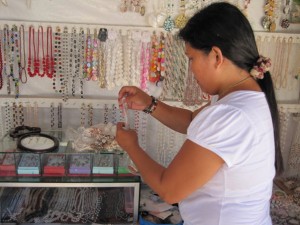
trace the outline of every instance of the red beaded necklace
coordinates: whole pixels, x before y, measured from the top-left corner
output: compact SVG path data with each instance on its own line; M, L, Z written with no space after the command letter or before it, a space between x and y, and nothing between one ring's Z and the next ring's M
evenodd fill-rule
M34 38L35 32L34 28L35 27L31 26L29 28L29 37L28 54L28 58L27 71L29 76L32 77L36 76L38 72L37 70L36 72L36 63L37 65L36 57L35 40L35 36ZM32 58L32 49L33 51L33 57L35 58ZM32 70L33 68L33 72Z

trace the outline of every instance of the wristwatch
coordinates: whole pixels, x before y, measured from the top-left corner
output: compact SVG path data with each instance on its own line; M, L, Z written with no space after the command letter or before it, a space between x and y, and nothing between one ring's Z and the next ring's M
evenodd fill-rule
M32 152L41 153L52 152L58 149L59 145L59 142L57 138L53 136L41 133L33 133L31 134L27 134L23 135L18 139L17 144L17 148L24 151L28 151Z

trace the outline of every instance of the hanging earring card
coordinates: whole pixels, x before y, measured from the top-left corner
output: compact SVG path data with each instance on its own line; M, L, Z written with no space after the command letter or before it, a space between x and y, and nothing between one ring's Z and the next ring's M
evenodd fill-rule
M6 154L1 154L0 163L0 175L3 176L11 176L16 175L16 164L15 166L16 158L17 154L11 153L4 153Z
M66 162L65 158L65 154L47 154L45 155L44 168L44 175L65 175L65 162Z
M69 174L83 174L89 175L91 172L91 155L82 153L83 154L72 154L70 155L69 168Z
M92 170L93 174L114 174L114 154L95 154L93 160L93 168Z
M127 153L122 153L124 154L118 154L117 156L118 158L117 163L118 161L117 170L118 175L132 175L129 169L128 168L129 164L130 166L130 159Z
M22 153L21 156L20 162L19 162L17 171L19 175L36 175L40 174L40 154L26 153Z

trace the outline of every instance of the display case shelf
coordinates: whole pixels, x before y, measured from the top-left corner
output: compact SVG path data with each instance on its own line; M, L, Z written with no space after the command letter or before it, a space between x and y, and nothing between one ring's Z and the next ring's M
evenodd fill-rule
M50 132L60 139L60 145L56 151L44 153L35 153L21 150L17 148L17 144L18 138L12 138L7 135L1 140L0 157L0 224L27 224L33 223L46 224L50 221L51 223L68 224L88 224L92 223L99 224L136 224L138 217L138 212L140 189L140 177L129 173L124 173L124 159L125 153L117 149L108 151L104 149L95 151L91 150L82 152L77 152L72 149L72 143L65 140L65 135L59 132ZM72 191L77 194L73 196L70 193L64 197L65 201L69 202L69 198L74 198L73 204L84 204L81 202L88 198L92 201L92 195L98 195L94 198L101 198L106 208L114 206L119 208L113 210L120 213L120 215L108 213L101 205L95 205L95 211L92 217L88 219L84 216L78 216L80 212L69 210L73 207L69 203L65 205L65 208L58 210L61 204L59 199L56 195L52 196L54 192L59 196ZM88 155L89 165L87 173L70 173L70 168L72 157L80 157ZM50 170L45 170L49 157L54 157L58 155L65 160L62 168L58 167L55 168L64 170L54 170L53 175ZM31 207L25 199L25 193L35 199L39 206L35 206L36 212L32 211ZM23 171L19 170L23 158L38 161L38 163L27 163L28 168L22 164ZM49 208L43 208L43 195L48 196ZM7 155L9 156L12 163L11 165L3 165ZM93 161L100 158L107 160L102 166L102 160ZM95 173L93 170L94 164L99 169ZM64 171L56 175L57 171ZM91 203L86 202L86 207ZM117 200L118 206L115 205ZM92 202L96 204L96 200ZM53 211L57 212L57 216ZM108 171L106 166L109 166Z

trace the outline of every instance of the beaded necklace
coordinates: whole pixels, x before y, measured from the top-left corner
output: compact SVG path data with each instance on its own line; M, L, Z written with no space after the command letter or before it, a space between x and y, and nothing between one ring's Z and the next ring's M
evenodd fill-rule
M13 117L13 127L15 127L19 126L18 119L18 113L17 106L16 102L13 102L12 107L13 115L12 113Z
M265 15L263 18L262 23L263 28L268 31L274 32L276 29L276 21L275 23L276 13L277 4L276 0L267 0L264 7Z
M63 79L62 60L62 52L61 48L62 44L61 35L61 30L59 26L57 26L55 31L54 40L54 68L52 80L53 88L54 91L60 93L62 92L61 87L60 85L58 88L58 84L60 81L61 83Z
M6 77L7 93L11 94L10 93L10 79L8 79L7 70L7 59L9 56L9 30L8 25L4 25L3 32L3 76L4 80Z
M94 115L93 111L93 107L91 103L89 103L87 107L88 113L88 124L90 128L93 124L93 115Z
M46 49L45 66L45 73L47 77L52 78L53 78L54 72L54 67L55 63L54 62L53 49L53 45L52 36L53 38L52 28L53 27L49 26L47 28L47 36Z
M69 40L68 27L64 27L62 35L62 64L63 70L62 68L63 73L63 77L61 77L62 93L62 99L63 101L67 101L69 96L68 97L69 86L68 88L69 82L69 75L70 77L69 70L70 67L69 62L69 55L70 53L69 42L70 44Z
M84 77L83 77L85 65L84 61L85 49L85 38L84 29L82 28L80 28L78 40L79 45L78 50L78 66L77 64L78 72L78 78L80 82L80 97L83 98L84 96L84 81L83 83Z
M0 124L0 133L1 137L4 137L4 134L7 134L4 132L5 126L4 125L3 112L2 114L3 110L1 108L0 113L0 119L1 117ZM3 159L1 155L0 158L1 165L2 163L3 165L2 161L3 163L2 159Z
M127 32L126 39L124 54L127 57L124 57L124 77L129 77L131 76L133 71L132 70L132 58L133 44L132 33L129 29ZM133 79L130 79L127 81L131 81Z
M133 52L131 55L131 64L132 72L131 77L129 80L129 82L130 80L132 85L137 86L140 84L140 80L141 74L140 76L141 60L142 42L142 35L141 31L134 31L132 32L133 48Z
M156 159L160 164L165 165L165 161L166 149L165 147L166 143L166 137L164 136L166 132L165 132L162 130L166 127L159 123L160 122L155 121L156 128L154 129L157 131L156 136L157 134L156 140L157 140L155 148L157 152L156 153Z
M9 78L11 78L14 83L15 91L15 97L18 98L19 96L19 79L18 75L16 78L14 75L15 74L19 74L20 57L19 50L19 41L18 30L16 25L13 25L11 29L10 37L11 43L10 68L10 73ZM18 71L15 73L15 61L17 61L17 67Z
M84 77L88 79L86 80L90 80L92 75L92 44L92 40L90 32L90 30L88 27L87 32L86 44L85 55L85 64Z
M24 108L22 102L20 102L18 106L19 116L19 122L20 126L24 126Z
M179 101L183 99L183 94L185 85L187 70L187 60L188 60L184 52L184 43L180 40L177 37L176 39L170 34L167 39L168 47L167 47L169 51L171 52L167 54L170 56L168 59L170 63L167 64L167 82L169 86L168 89L168 96L170 96L174 101L174 99L179 100ZM172 48L169 47L172 46Z
M62 128L62 103L59 103L58 106L58 110L57 117L58 119L57 118L58 122L58 128Z
M285 48L284 46L284 55L282 55L283 59L283 64L281 70L281 78L280 85L281 83L281 88L285 88L287 87L288 71L289 73L290 58L292 47L293 38L291 37L289 37L288 40L286 40L284 39Z
M110 48L107 48L109 41L108 42L106 41L107 37L107 31L105 28L101 28L100 29L98 37L101 33L101 29L105 32L105 38L100 38L99 49L99 55L98 59L99 67L99 81L98 86L101 88L105 88L107 83L106 80L105 76L106 74L106 61L108 58L108 51L106 51ZM108 85L107 87L109 87Z
M148 79L151 82L155 82L159 81L159 59L158 61L159 54L158 56L159 48L159 43L158 38L155 32L152 34L151 41L151 56L150 69L150 73Z
M106 69L107 88L110 89L111 89L115 88L117 81L117 69L118 51L118 47L120 47L120 45L118 43L118 34L116 30L109 30L108 34L107 47ZM102 88L106 87L104 86L105 84L103 84Z
M176 58L174 59L175 65L173 65L175 70L174 75L177 77L173 80L177 82L172 82L173 88L173 96L175 96L175 99L180 101L183 97L183 93L186 79L187 69L186 64L187 66L187 60L188 60L185 54L184 44L181 40L177 38L174 42L174 48L175 54L174 54Z
M9 106L11 105L7 102L6 101L4 108L5 106L5 125L4 127L5 133L9 132L9 130L13 127L13 123L11 122L12 114L13 114L12 111L12 107Z
M127 84L128 80L128 78L123 76L123 70L124 64L123 66L124 61L123 48L124 47L123 44L122 39L121 30L118 30L116 33L116 45L115 49L116 53L115 64L116 64L115 79L115 84L118 86L122 86Z
M246 16L247 16L248 12L247 11L249 6L251 2L251 0L244 0L244 4L243 11Z
M194 78L193 80L193 75L191 71L190 66L189 67L189 71L187 77L186 84L185 88L184 93L183 103L188 106L192 106L194 104L193 93L195 91L193 91L195 80Z
M104 122L102 123L107 124L108 124L108 113L109 109L107 104L104 104L104 112L103 117L104 115L104 121L103 119Z
M295 125L294 134L293 134L291 146L288 158L288 165L287 172L289 176L294 177L300 176L299 170L300 168L300 159L299 161L300 155L300 114L298 113L292 113L291 118L292 121Z
M141 66L141 71L140 88L143 90L147 92L147 82L149 74L149 62L150 56L151 38L151 34L148 32L143 32L142 35L142 41Z
M3 68L2 49L2 37L3 39L2 34L2 30L0 30L0 90L2 89L3 85L3 73L2 75Z
M99 42L98 38L97 31L98 30L94 29L94 32L92 48L92 69L91 80L93 81L97 81L98 79L99 63L98 65L99 57Z
M33 26L30 26L29 29L29 39L28 52L28 56L27 71L29 76L32 77L36 76L38 72L36 69L38 68L36 66L38 62L37 59L36 53L35 38L35 31ZM33 53L32 51L33 49Z
M50 126L51 130L54 130L55 123L54 110L54 105L53 101L50 105Z
M43 26L39 26L38 29L38 36L37 49L36 56L37 54L37 59L36 70L38 71L37 73L40 77L44 77L46 69L46 64L44 48L44 37ZM42 60L40 60L40 55L39 57L40 51L42 54ZM40 49L41 46L41 51Z
M168 93L171 82L170 77L171 72L173 68L172 67L172 61L174 56L172 55L173 53L172 51L173 39L172 35L169 31L166 35L165 42L165 59L166 57L165 64L165 71L164 80L162 88L162 93L160 97L161 100L163 100L167 98L168 97Z
M117 117L118 116L117 113L117 106L114 104L112 104L112 123L114 124L118 123L116 122L119 121Z
M163 32L161 32L160 36L160 40L158 52L158 65L159 75L159 79L161 82L164 78L165 74L165 37Z
M78 74L77 73L77 61L78 57L77 52L77 34L76 29L77 28L73 27L71 33L70 42L69 61L68 76L71 76L71 88L72 96L75 96L75 91L76 87L75 83L75 79Z
M24 124L28 126L32 126L32 118L31 120L32 114L32 108L30 102L27 102L26 104L26 108L25 119L24 117L25 121Z
M184 27L186 24L188 20L188 19L185 14L185 10L186 4L185 0L180 0L180 7L179 5L180 10L180 14L176 17L175 22L176 27L180 29Z
M81 106L80 110L81 109L80 125L81 127L85 127L85 123L86 111L85 113L86 109L85 103L82 103Z
M38 127L39 125L39 110L38 103L36 102L34 102L33 113L33 126Z
M284 53L284 47L285 49L284 42L286 42L279 37L278 36L275 40L275 36L271 41L273 45L275 45L274 65L271 69L272 73L272 81L273 79L275 89L279 89L281 86L281 77L284 76L280 73L283 71L281 71L283 67L282 64Z
M27 77L26 64L26 60L25 43L25 36L24 25L21 25L19 29L20 45L20 57L19 74L19 79L23 84L26 83L27 83Z
M165 21L164 22L163 26L165 30L169 32L173 30L175 27L175 23L173 19L172 20L172 16L174 12L174 4L173 0L168 0L167 7L167 13L168 15Z
M285 29L287 29L289 27L290 23L289 19L288 18L290 14L291 9L290 6L290 0L285 0L283 11L283 17L280 23L281 27Z

